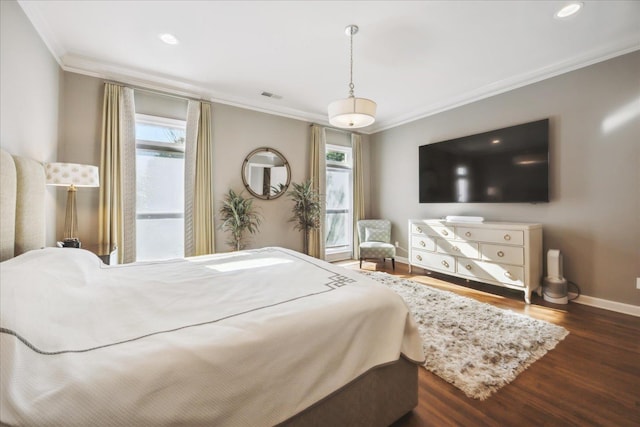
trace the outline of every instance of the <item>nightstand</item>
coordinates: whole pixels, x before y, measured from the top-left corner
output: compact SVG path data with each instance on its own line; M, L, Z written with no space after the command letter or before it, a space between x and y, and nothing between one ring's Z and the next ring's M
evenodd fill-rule
M107 244L94 244L90 245L82 246L82 248L90 251L97 255L105 264L110 265L114 265L118 263L117 250L116 246L110 248Z

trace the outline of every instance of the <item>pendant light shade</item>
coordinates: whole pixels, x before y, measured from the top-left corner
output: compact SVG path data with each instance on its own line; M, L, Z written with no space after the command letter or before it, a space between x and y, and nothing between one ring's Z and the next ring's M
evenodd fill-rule
M365 127L375 122L375 117L377 105L374 101L364 98L358 98L354 96L353 71L353 37L358 31L357 25L350 25L345 28L345 32L350 38L350 72L349 95L346 99L340 99L329 104L328 109L329 122L333 126L352 129Z
M374 124L377 104L373 101L368 99L362 98L349 97L349 98L338 100L331 103L328 108L329 121L332 126L343 128L359 128Z

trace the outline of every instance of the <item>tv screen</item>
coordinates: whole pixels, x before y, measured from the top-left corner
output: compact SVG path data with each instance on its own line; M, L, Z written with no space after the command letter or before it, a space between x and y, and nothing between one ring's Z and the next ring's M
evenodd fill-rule
M486 202L530 202L549 202L549 120L545 119L483 133L420 146L419 151L419 203Z

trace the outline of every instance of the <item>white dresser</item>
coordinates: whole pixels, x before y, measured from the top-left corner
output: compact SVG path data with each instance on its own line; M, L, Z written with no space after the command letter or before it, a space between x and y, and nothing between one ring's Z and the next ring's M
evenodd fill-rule
M462 278L524 291L525 302L530 303L531 292L540 287L542 275L542 224L491 222L474 223L427 219L410 219L409 224L409 270L413 266Z

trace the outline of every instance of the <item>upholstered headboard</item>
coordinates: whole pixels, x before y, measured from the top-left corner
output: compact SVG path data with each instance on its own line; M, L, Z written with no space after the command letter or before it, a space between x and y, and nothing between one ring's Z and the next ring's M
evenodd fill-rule
M13 156L4 150L0 149L0 262L32 249L40 248L45 246L45 178L44 168L41 163L31 159L17 156Z

